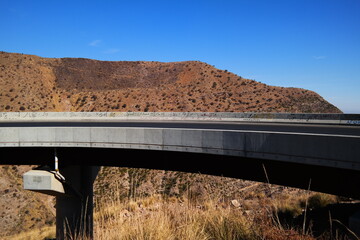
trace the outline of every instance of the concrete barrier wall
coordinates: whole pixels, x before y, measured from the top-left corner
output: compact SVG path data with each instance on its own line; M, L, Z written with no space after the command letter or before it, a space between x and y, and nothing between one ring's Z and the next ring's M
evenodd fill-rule
M108 121L149 120L156 121L177 120L182 121L186 120L209 121L229 121L262 122L312 123L319 124L335 124L360 125L360 114L301 114L279 113L249 113L201 112L0 112L0 122L18 121L16 122L27 121L78 121L82 122L89 121Z
M360 136L344 136L338 135L330 136L321 134L293 133L285 133L238 130L179 129L163 128L118 128L96 127L70 127L66 128L60 127L20 127L0 128L0 147L80 147L103 148L137 149L186 152L236 156L309 164L356 170L360 170Z

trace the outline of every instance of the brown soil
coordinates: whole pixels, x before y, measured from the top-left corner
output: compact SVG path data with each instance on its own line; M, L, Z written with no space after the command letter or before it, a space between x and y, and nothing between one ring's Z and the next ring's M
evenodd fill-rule
M111 62L86 59L51 59L34 56L0 52L0 111L143 111L169 111L214 112L218 111L233 112L286 112L301 113L305 112L322 113L340 113L339 109L329 103L316 93L305 89L276 87L243 78L225 70L219 70L208 64L196 61L166 63L154 62Z

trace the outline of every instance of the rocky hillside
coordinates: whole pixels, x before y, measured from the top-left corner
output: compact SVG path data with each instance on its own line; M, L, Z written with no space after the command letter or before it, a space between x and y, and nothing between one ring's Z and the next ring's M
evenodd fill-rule
M249 112L304 112L339 113L340 110L326 101L319 95L309 90L269 86L255 81L243 78L225 70L220 70L205 63L196 61L168 63L152 62L111 62L86 59L51 59L34 56L0 52L0 111L143 111L180 111L211 112L220 111Z
M216 111L287 112L307 112L340 113L339 109L329 103L316 93L302 89L269 86L255 81L243 78L225 70L220 70L202 62L179 62L171 63L149 62L108 62L85 59L51 59L28 55L0 52L0 111L153 111L201 111L212 112ZM172 196L188 195L192 198L200 198L208 194L214 194L224 199L243 198L262 198L267 196L265 185L241 180L200 175L150 170L137 170L125 168L102 168L95 185L96 198L111 197L111 194L103 195L104 191L108 193L114 188L121 189L122 197L135 197L157 193ZM31 168L28 166L2 166L0 170L0 216L1 236L54 223L54 201L51 197L22 190L22 173ZM277 187L278 191L283 191L283 187Z
M0 240L4 236L11 233L13 234L41 227L45 225L51 225L55 223L55 207L54 209L55 202L53 198L45 195L23 190L22 175L32 168L29 166L1 166L0 171Z

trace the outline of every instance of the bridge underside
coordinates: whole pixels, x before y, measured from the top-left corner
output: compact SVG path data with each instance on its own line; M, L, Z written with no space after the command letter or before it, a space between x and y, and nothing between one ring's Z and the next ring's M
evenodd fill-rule
M259 159L229 156L208 154L165 151L143 150L116 149L94 148L79 148L63 147L57 149L57 154L60 160L60 168L72 165L95 166L112 166L168 170L198 173L243 179L263 182L267 182L264 170L265 168L271 184L275 184L300 188L308 190L310 178L311 180L311 190L360 199L360 175L358 171L302 164ZM0 147L1 164L32 165L53 165L54 153L54 149L50 147L26 147L21 149L10 147Z

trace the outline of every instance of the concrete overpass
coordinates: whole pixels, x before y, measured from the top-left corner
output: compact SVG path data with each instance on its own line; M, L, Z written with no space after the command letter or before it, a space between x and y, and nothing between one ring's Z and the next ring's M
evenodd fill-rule
M62 194L57 197L57 228L59 239L65 233L62 223L64 219L74 218L74 226L70 227L75 230L81 214L78 209L85 211L81 205L87 202L86 206L88 229L87 233L91 235L92 227L92 183L96 174L96 168L92 167L101 165L135 167L195 172L267 182L267 177L271 183L308 189L311 178L311 189L341 195L360 198L358 187L360 183L360 115L326 114L211 113L0 113L0 164L26 164L53 165L55 148L60 161L60 171L66 178L65 194L81 197L70 197Z

